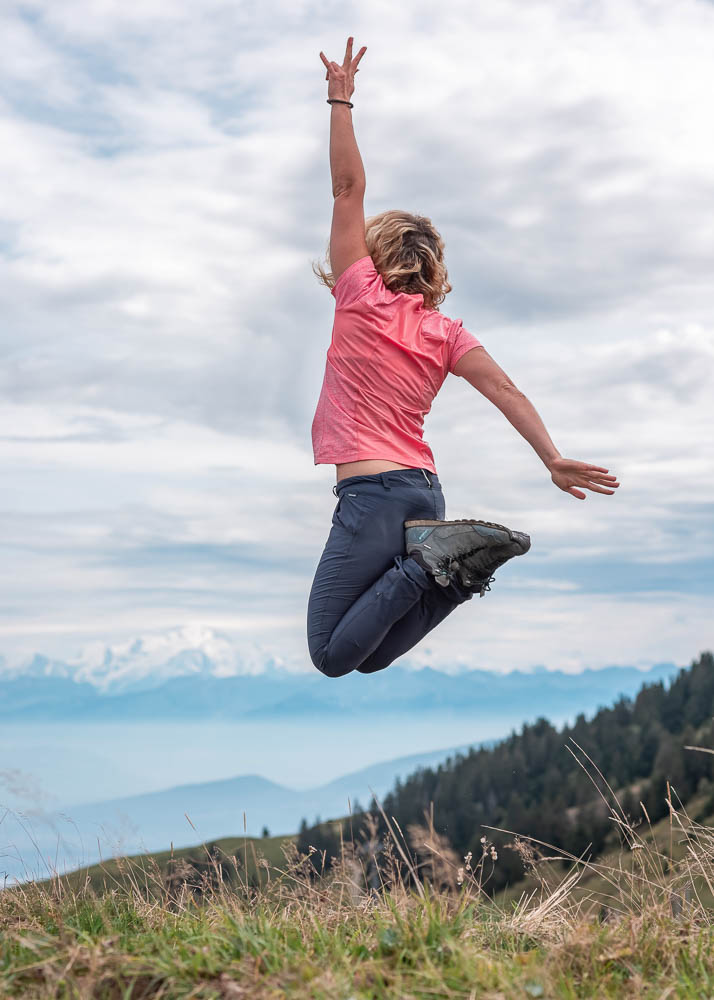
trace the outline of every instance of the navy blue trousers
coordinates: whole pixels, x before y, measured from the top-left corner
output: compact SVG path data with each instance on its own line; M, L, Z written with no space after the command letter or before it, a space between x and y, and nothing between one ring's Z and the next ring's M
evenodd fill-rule
M344 478L332 489L338 498L327 543L319 561L308 602L308 645L313 664L328 677L340 677L354 670L368 674L385 668L417 643L460 604L474 596L454 582L444 588L416 562L405 554L404 521L411 519L445 519L445 506L442 489L437 476L419 468Z

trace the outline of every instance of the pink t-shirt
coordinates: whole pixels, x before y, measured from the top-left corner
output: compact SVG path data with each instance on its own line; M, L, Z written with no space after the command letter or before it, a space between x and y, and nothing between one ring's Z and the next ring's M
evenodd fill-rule
M436 311L424 308L422 295L388 290L369 255L354 262L342 273L331 291L336 303L332 340L328 350L323 384L312 425L312 438L315 464L338 464L368 459L380 459L435 472L433 453L423 438L423 420L448 373L468 350L483 345L463 327L461 320L453 320Z

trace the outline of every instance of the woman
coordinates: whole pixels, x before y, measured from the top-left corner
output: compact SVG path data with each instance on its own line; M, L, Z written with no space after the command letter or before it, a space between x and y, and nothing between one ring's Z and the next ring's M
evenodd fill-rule
M315 575L308 604L308 643L313 664L330 678L356 670L367 674L384 668L406 652L460 604L490 589L493 571L531 546L528 535L483 521L444 521L444 501L430 448L422 439L423 419L449 371L464 378L495 404L540 456L556 486L581 500L585 489L612 495L619 484L604 468L561 457L533 406L463 324L445 317L437 308L451 288L443 258L444 243L429 219L395 210L364 220L365 175L350 119L355 76L366 46L353 59L350 36L342 66L319 54L327 69L328 101L331 105L330 158L334 204L329 250L330 273L315 269L336 300L335 320L322 389L312 427L315 464L335 463L337 504L332 519L332 528Z

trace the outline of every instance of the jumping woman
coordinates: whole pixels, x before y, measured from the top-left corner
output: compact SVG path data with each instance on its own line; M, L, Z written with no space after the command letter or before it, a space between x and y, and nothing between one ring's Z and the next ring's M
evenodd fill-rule
M326 68L331 119L329 148L334 206L328 253L329 272L318 265L315 271L334 297L336 310L324 379L312 427L315 464L336 464L335 506L331 530L314 578L308 604L308 644L313 664L328 677L340 677L354 670L368 674L385 668L415 645L459 605L490 589L495 569L530 548L529 535L480 520L444 521L445 505L431 450L422 437L423 420L448 373L463 377L498 408L537 453L558 488L584 500L583 488L611 496L619 484L607 469L560 456L533 405L461 322L444 316L437 308L451 289L444 260L444 242L429 218L393 209L364 220L365 175L352 124L354 78L366 46L352 59L353 38L349 37L342 66L319 54Z

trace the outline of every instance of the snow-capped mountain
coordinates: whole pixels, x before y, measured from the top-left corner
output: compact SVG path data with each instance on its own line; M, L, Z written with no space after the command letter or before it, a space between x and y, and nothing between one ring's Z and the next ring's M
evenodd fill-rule
M146 690L157 687L172 678L190 676L206 676L221 678L260 674L274 668L291 669L291 665L252 642L242 641L238 643L228 636L202 625L188 625L163 632L144 635L108 645L100 642L92 642L80 647L76 655L64 660L53 659L38 653L10 664L0 657L0 680L21 677L63 678L89 684L106 694Z

